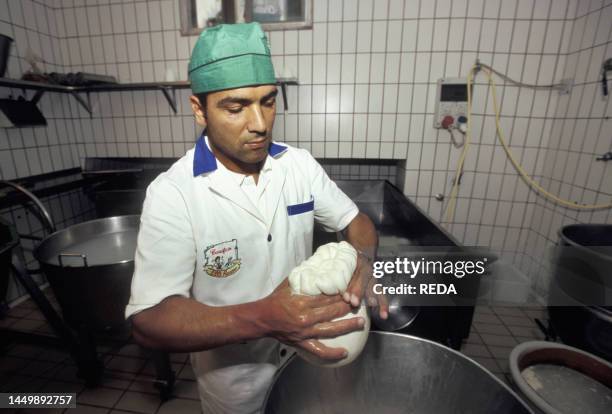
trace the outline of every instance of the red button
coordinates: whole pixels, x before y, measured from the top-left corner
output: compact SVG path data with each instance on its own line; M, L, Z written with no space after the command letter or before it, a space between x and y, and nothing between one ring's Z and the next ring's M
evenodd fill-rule
M450 126L454 124L454 119L452 116L448 115L444 117L441 124L444 129L448 129Z

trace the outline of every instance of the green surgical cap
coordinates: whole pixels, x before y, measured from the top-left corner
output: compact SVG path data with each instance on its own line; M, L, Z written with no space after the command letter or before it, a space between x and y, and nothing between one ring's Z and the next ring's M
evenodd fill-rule
M223 24L204 30L199 37L193 49L188 68L188 73L192 91L196 94L243 87L254 85L275 84L276 80L266 37L258 22L239 24Z

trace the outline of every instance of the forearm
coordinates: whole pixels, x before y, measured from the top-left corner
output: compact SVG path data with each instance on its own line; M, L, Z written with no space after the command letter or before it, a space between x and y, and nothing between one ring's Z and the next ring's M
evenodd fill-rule
M358 256L357 265L354 273L349 285L343 295L344 300L349 303L354 307L359 306L364 296L370 294L367 290L369 284L372 279L372 263L376 255L378 244L378 238L376 230L371 220L364 213L359 213L351 222L343 232L343 234L347 241L361 253Z
M133 334L136 341L144 346L155 349L161 349L174 352L189 352L206 350L229 344L262 337L268 334L265 327L260 321L264 318L262 314L264 308L261 301L230 306L214 307L203 304L193 299L177 296L173 296L166 299L156 306L143 311L133 316Z
M344 236L348 242L361 252L362 252L368 257L372 259L375 257L378 245L378 236L374 225L367 215L359 213L351 222L344 231Z

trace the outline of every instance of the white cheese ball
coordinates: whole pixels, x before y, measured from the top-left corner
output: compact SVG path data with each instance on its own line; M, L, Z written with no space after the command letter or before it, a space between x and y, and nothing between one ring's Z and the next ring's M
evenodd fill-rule
M340 360L332 361L324 360L309 352L299 349L297 351L298 355L310 363L330 368L337 368L351 363L359 356L365 346L368 338L370 326L370 320L366 306L364 304L348 313L344 316L333 320L336 321L356 317L363 317L365 321L364 326L362 330L354 331L344 335L333 338L318 339L320 342L329 347L334 348L342 348L346 349L348 353L346 357Z
M316 295L323 294L329 295L342 294L347 288L357 264L357 251L348 243L343 241L339 243L329 243L318 248L312 256L293 269L289 276L289 284L294 294ZM363 317L365 321L363 329L333 338L320 339L320 342L329 347L335 347L345 348L348 353L347 357L337 361L325 361L306 351L298 350L298 354L308 362L327 367L339 367L350 363L360 354L366 344L370 326L370 321L366 306L363 304L356 309L333 321L356 317Z

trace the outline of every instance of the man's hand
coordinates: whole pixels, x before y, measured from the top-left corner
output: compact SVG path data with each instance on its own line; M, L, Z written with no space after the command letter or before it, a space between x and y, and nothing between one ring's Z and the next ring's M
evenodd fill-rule
M374 294L373 287L377 280L373 277L372 262L361 254L359 253L356 268L346 290L343 295L343 299L354 307L360 306L361 300L365 297L368 305L373 307L373 311L377 310L381 319L387 319L388 315L388 302L386 296L381 294Z
M385 296L374 294L373 290L373 286L376 282L373 276L372 266L374 261L378 243L378 237L374 225L368 216L360 212L349 224L342 232L348 242L359 252L358 256L357 265L347 289L343 295L343 299L354 307L359 306L364 296L369 306L376 308L381 319L387 319L388 315L388 302Z
M264 315L260 322L265 325L264 329L273 337L286 344L303 349L312 353L323 359L332 361L344 358L346 354L345 348L330 348L321 343L317 338L329 338L338 336L361 329L365 322L362 317L350 318L334 322L330 321L345 315L351 311L350 305L344 301L340 295L320 295L316 296L298 295L292 293L287 278L269 296L262 300L265 308Z

